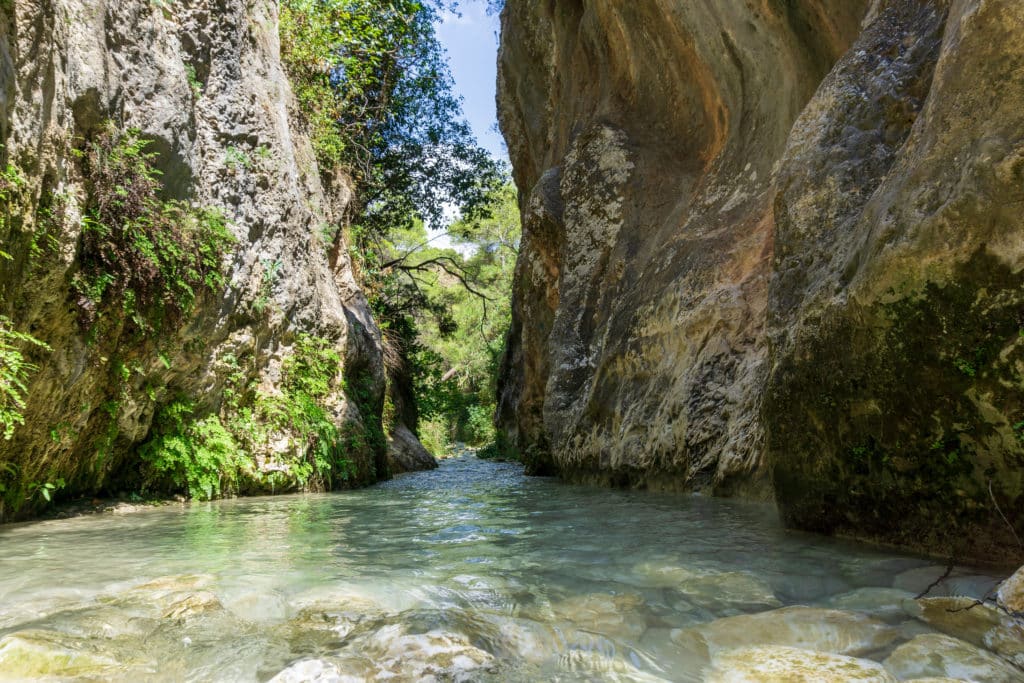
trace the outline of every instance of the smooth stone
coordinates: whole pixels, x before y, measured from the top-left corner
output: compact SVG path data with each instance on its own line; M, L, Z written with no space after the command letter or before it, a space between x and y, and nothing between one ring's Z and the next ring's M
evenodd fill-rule
M291 665L274 676L268 683L361 683L367 679L363 677L343 674L337 665L327 661L318 659L310 659L301 661Z
M914 598L914 594L900 589L875 587L865 587L829 597L824 603L829 607L842 610L862 612L881 618L889 619L906 616L902 601Z
M376 679L395 677L418 680L434 677L445 680L465 681L473 680L473 676L494 666L494 656L474 646L461 634L433 630L423 634L407 634L403 625L395 624L381 628L360 645L359 650L366 656L371 657L377 668Z
M711 655L723 650L759 646L785 646L846 655L859 655L876 650L891 644L898 634L894 628L880 621L862 614L830 609L795 606L754 614L723 618L697 627L672 631L673 640L682 646L694 648L694 640L703 642Z
M907 570L896 576L892 587L910 592L915 596L923 592L937 581L936 585L929 590L925 597L967 596L980 599L988 595L999 581L989 576L967 574L955 568L947 577L940 579L946 573L947 567L937 565Z
M963 640L940 634L925 634L899 646L884 662L885 669L902 680L929 677L944 677L974 681L978 683L1017 683L1024 679L1024 672L996 655L981 649Z
M205 574L188 574L186 575L173 575L160 577L147 582L130 587L127 592L132 593L169 593L188 592L208 588L214 581L214 576Z
M222 610L223 606L217 596L207 591L199 591L181 597L170 604L162 614L163 618L175 620L186 620Z
M361 599L354 599L347 602L337 603L330 601L319 603L306 604L291 619L277 627L277 632L293 643L303 643L302 649L328 646L350 636L356 629L362 625L380 620L384 615L377 603Z
M908 613L939 631L992 651L1019 666L1024 667L1024 626L1011 617L988 605L969 598L924 598L904 603Z
M632 572L641 586L657 588L671 588L683 594L690 600L701 606L748 607L776 607L781 606L770 585L761 579L746 572L732 571L718 571L697 567L655 562L645 562L634 566Z
M551 609L554 615L558 619L570 622L577 628L598 633L612 637L639 638L646 629L646 619L640 611L644 604L644 598L636 593L616 594L592 594L572 597L552 604Z
M223 600L224 606L238 617L246 621L256 623L274 623L284 621L288 615L288 606L283 596L278 591L250 591L242 593L226 595Z
M482 613L472 616L472 626L474 635L484 641L484 646L488 651L501 658L517 659L532 664L538 664L556 659L559 654L569 648L566 634L553 626L528 619L489 613Z
M559 667L568 672L584 674L600 674L603 680L643 683L667 683L667 679L658 676L644 671L620 658L609 657L599 652L579 650L572 650L563 654L559 659Z
M1024 567L1022 567L1000 585L997 595L998 604L1008 611L1015 614L1019 613L1024 615Z
M45 676L71 677L80 676L101 677L116 670L118 663L112 659L95 653L84 651L60 634L46 631L32 631L15 632L0 639L0 680L19 680L34 679Z
M847 681L859 681L867 683L896 683L896 679L877 662L846 656L783 646L771 646L727 650L716 654L705 679L706 683L843 683Z

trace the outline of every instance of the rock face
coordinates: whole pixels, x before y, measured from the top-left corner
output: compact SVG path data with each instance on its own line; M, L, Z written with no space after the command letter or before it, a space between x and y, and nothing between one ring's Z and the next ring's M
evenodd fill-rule
M1022 87L1011 75L1021 68L1024 7L1010 0L933 1L647 2L507 0L499 65L499 114L521 193L524 235L516 276L513 326L503 369L498 420L533 470L602 483L776 499L787 524L985 559L1021 558L1010 525L1022 532L1021 295Z
M26 424L0 445L0 464L8 491L27 482L64 481L67 493L115 491L138 483L135 448L150 435L155 413L181 395L196 401L195 416L224 411L227 401L277 392L283 370L304 334L322 340L342 361L320 406L343 433L379 431L384 382L380 334L355 280L341 234L352 196L346 177L323 182L310 145L293 118L293 101L280 58L276 2L186 0L181 2L45 0L0 2L0 159L23 179L17 202L9 196L2 245L13 259L0 263L0 310L18 331L30 333L50 345L52 351L33 350L29 359L40 365L27 387ZM85 194L82 165L75 152L109 120L121 130L137 129L155 154L164 196L222 210L237 241L226 258L228 286L200 296L193 314L155 337L132 333L128 324L108 325L100 338L91 338L78 322L80 310L70 284L81 269L82 213ZM262 476L288 469L279 462L306 447L278 425L269 425L261 442L250 449L252 486L259 489ZM346 452L345 483L367 483L387 474L382 437L376 445L364 438ZM0 504L0 519L19 513Z

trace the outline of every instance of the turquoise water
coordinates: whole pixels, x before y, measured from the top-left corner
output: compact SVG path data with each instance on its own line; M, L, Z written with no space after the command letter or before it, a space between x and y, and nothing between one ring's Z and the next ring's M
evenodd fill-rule
M710 676L717 642L771 643L774 631L797 628L806 647L881 661L900 643L930 629L909 616L900 604L941 574L934 561L782 529L771 506L682 495L665 495L570 486L548 479L523 477L520 467L463 457L445 461L437 471L408 475L369 489L349 493L242 499L2 527L0 535L0 680L43 675L92 680L405 680L702 680ZM950 592L985 593L999 578L963 569L940 588ZM765 613L766 637L736 615ZM839 628L853 645L821 645ZM792 605L842 609L835 612L780 610Z

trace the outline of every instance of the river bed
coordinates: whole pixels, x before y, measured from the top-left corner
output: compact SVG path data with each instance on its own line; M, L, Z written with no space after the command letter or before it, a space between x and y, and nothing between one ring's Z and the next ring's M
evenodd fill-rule
M0 681L51 676L62 680L329 681L392 680L540 681L659 681L791 680L795 670L847 672L831 680L902 680L955 673L979 657L988 668L978 680L1023 680L1024 646L969 650L950 664L949 626L929 616L912 598L944 573L936 561L782 529L771 506L693 496L607 490L524 476L517 465L485 462L468 456L446 460L437 471L407 475L368 489L347 493L242 499L0 527ZM959 567L929 595L985 595L1002 577Z

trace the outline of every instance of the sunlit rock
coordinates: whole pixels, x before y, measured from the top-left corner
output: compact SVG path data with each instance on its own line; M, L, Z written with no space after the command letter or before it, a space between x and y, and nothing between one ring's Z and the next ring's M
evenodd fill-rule
M270 679L269 683L361 683L366 680L364 677L351 675L342 672L337 665L328 661L319 659L307 659L291 665Z
M117 670L118 663L110 658L87 649L84 644L57 633L42 631L24 631L9 635L0 640L0 680L27 680L46 676L69 677L81 676L102 677Z
M617 594L592 594L572 597L552 604L553 615L558 619L570 622L578 628L614 637L639 638L646 628L645 616L639 611L644 604L643 597L635 593Z
M925 598L905 603L908 613L938 630L994 652L1015 664L1024 667L1024 625L997 609L970 598Z
M1017 572L1003 582L1000 586L998 592L998 602L1003 608L1012 613L1024 615L1024 567L1021 567Z
M844 683L848 681L858 681L866 683L895 683L896 679L877 662L846 656L783 646L770 646L727 650L717 654L705 679L706 683Z
M393 624L382 628L365 640L353 645L353 649L358 649L363 655L371 657L377 669L376 678L381 679L396 677L407 679L420 680L434 677L444 680L466 681L473 680L474 675L494 667L495 661L492 655L474 646L463 635L435 630L421 634L408 634L402 624Z
M1018 668L998 656L957 638L938 634L925 634L899 646L884 662L885 668L901 680L925 677L946 677L974 681L978 683L1011 683L1024 679L1024 670Z
M693 648L695 643L704 643L711 654L730 649L758 646L785 646L846 655L860 655L888 645L897 635L896 630L885 623L862 614L836 610L796 606L761 613L724 618L697 627L672 631L672 638L676 643Z
M186 620L223 609L223 606L217 596L207 591L198 591L180 597L172 602L163 613L164 619L179 620Z

